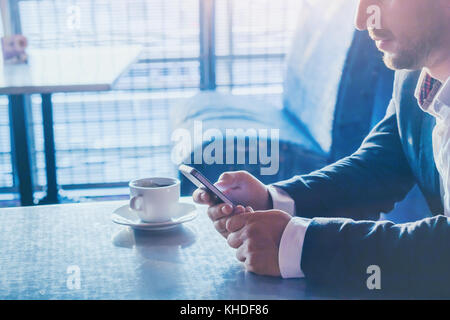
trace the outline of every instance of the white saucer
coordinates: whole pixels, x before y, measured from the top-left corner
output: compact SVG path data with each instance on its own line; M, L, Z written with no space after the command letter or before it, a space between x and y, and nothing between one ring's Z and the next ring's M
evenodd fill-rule
M194 219L197 215L197 213L195 205L187 203L178 203L178 211L169 221L163 222L157 222L153 223L147 222L143 222L138 216L136 212L130 208L128 204L120 207L115 210L112 215L112 221L115 223L128 226L134 229L147 230L165 230L173 228L182 223L190 221Z

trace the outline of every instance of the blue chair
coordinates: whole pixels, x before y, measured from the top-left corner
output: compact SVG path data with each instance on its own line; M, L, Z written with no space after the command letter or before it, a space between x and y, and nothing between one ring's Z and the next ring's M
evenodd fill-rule
M296 174L301 174L311 172L354 152L373 126L382 118L391 98L394 72L386 68L379 52L366 32L359 32L354 29L353 18L357 1L341 0L317 0L303 2L298 25L286 63L282 110L262 100L211 91L202 92L173 111L173 127L185 129L193 134L195 125L201 122L204 132L210 129L222 132L223 141L214 141L223 145L226 154L226 129L255 129L244 136L247 163L237 164L215 164L195 163L194 155L195 151L203 150L211 143L210 139L194 141L192 151L183 162L190 164L201 171L214 182L223 171L247 170L265 183L271 183L289 178ZM248 164L249 154L257 146L258 138L254 133L261 129L274 129L280 129L279 144L279 169L276 174L266 175L261 174L262 164ZM195 187L181 175L182 195L190 195ZM232 158L237 159L239 147L235 140Z

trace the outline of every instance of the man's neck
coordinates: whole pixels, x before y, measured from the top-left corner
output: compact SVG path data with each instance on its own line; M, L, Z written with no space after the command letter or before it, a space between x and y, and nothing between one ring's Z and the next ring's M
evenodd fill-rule
M450 77L450 56L449 54L450 50L449 48L445 48L439 58L434 59L434 63L431 63L430 66L425 66L425 68L430 75L431 76L436 79L443 83Z

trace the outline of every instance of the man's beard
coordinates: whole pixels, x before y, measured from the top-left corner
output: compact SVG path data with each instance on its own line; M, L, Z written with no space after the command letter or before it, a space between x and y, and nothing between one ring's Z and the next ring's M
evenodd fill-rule
M433 62L432 52L441 45L442 39L442 30L445 30L445 26L442 25L441 21L446 21L436 18L435 19L434 23L429 23L420 30L423 32L417 33L411 37L396 37L398 41L397 52L395 53L385 52L383 59L387 67L396 70L406 69L409 70L417 70L421 69L428 64ZM384 36L391 34L390 31L385 31L381 30L381 35ZM374 30L375 34L380 31Z
M433 46L434 39L425 37L425 38L415 42L411 41L400 44L398 52L394 54L385 51L383 59L386 66L391 69L396 70L406 69L409 70L417 70L423 68L430 54L431 49Z

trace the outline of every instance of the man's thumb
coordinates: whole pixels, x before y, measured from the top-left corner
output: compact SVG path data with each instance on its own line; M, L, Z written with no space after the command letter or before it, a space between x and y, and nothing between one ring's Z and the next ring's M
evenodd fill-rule
M235 181L234 177L235 175L234 174L229 172L225 172L219 177L218 181L214 184L219 190L224 191L227 189L232 188L234 185Z

